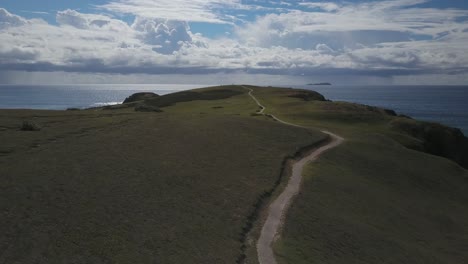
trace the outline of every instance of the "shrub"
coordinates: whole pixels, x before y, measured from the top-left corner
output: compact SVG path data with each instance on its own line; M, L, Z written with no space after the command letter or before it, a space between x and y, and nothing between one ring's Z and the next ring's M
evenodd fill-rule
M160 96L156 94L151 92L142 92L140 93L136 93L128 97L124 100L123 104L129 103L146 100L147 99L156 98Z
M28 121L24 121L21 126L20 129L22 131L39 131L40 129L40 127L36 124L32 122Z
M383 110L387 115L394 116L394 117L398 116L396 112L394 110L390 109L383 109Z

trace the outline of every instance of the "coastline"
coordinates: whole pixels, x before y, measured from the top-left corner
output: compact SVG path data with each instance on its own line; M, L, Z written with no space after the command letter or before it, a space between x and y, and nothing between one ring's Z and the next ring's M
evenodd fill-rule
M468 86L452 85L435 85L431 86L425 85L400 85L390 86L382 85L346 86L334 85L325 87L319 86L293 86L293 88L298 88L317 91L332 101L341 101L367 105L394 110L397 114L407 116L420 121L439 123L451 127L459 128L468 137L468 105L464 102L468 101Z
M417 120L439 123L447 126L459 128L464 134L468 136L468 107L465 103L468 98L468 87L464 86L361 86L341 86L337 85L329 86L294 86L290 87L317 91L332 101L343 101L385 108L393 110L399 114L408 116ZM180 85L170 84L166 85L156 84L121 84L117 85L113 84L95 85L55 85L51 86L43 85L34 86L28 85L0 85L0 109L56 110L65 110L69 108L93 108L108 105L114 105L124 100L128 96L134 93L146 91L163 95L193 88L203 87L200 85ZM447 92L441 96L445 100L437 100L440 96L434 96L434 100L426 100L429 95L440 92ZM413 93L406 96L395 96L408 89ZM454 97L450 104L445 102ZM23 89L15 94L16 89ZM9 90L8 87L15 87Z

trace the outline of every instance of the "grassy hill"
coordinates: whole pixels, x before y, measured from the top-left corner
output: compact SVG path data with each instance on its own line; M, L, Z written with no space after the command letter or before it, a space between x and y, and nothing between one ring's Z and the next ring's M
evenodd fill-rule
M287 89L256 88L257 97L272 113L285 120L311 127L329 130L344 136L347 140L343 145L325 154L315 163L308 166L301 191L289 211L281 237L274 246L280 263L462 263L468 259L468 225L468 172L453 161L422 152L407 148L416 145L436 144L440 139L430 139L425 142L416 135L406 130L393 128L396 122L412 123L416 128L435 125L395 116L387 110L341 102L309 101L289 95L298 92ZM458 148L463 151L465 159L468 148ZM452 129L436 125L450 133Z
M221 86L194 90L163 96L137 96L124 105L76 111L0 110L0 263L234 263L247 255L246 263L256 263L255 239L262 222L262 207L283 187L285 158L326 138L318 129L327 129L346 138L346 143L327 153L307 169L302 189L288 213L283 232L274 247L281 263L460 263L467 258L468 232L468 172L453 161L464 164L463 144L455 131L400 117L387 110L347 103L326 101L320 94L301 90L253 87L255 96L267 107L267 113L310 128L306 129L282 125L270 118L255 114L258 107L241 86ZM462 144L454 149L446 148L458 139Z
M115 110L55 111L1 110L0 181L0 263L232 263L242 255L243 232L260 196L276 185L284 158L300 148L325 138L321 133L302 129L294 129L266 120L251 117L257 106L238 86L231 97L212 98L185 103L174 102L161 113L139 113L130 108ZM24 119L35 123L41 131L23 131L19 129Z

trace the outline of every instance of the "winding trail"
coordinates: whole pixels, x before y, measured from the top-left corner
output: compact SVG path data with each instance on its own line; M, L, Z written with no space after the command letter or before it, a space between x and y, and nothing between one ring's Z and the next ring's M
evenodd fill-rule
M302 171L307 163L314 161L324 152L341 144L344 140L343 138L327 131L321 131L324 133L329 135L331 139L328 143L314 150L306 156L297 161L293 164L292 173L287 185L283 191L270 205L268 209L268 216L262 228L260 236L257 242L257 247L258 259L260 264L277 264L272 246L277 234L281 227L283 219L285 215L293 197L298 194L302 179ZM245 89L249 90L249 95L257 104L262 109L256 113L265 115L266 107L261 104L253 94L253 89L243 86L241 86ZM286 125L305 128L304 127L281 120L273 115L268 115L277 121Z

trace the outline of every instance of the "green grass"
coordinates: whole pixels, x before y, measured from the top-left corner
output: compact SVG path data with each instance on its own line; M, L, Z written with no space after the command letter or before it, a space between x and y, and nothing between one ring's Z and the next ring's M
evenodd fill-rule
M0 263L235 263L243 254L247 254L247 263L256 263L255 243L265 211L257 212L268 199L264 194L277 186L284 159L306 146L323 140L324 135L316 129L329 130L346 138L345 144L326 153L315 163L308 165L300 194L295 199L287 215L285 225L280 238L274 246L280 263L463 263L468 257L468 172L452 161L404 147L426 151L433 135L440 136L444 144L458 138L455 131L411 120L394 116L382 109L349 103L323 101L319 95L298 90L254 87L254 94L267 108L266 113L311 128L310 130L282 125L265 116L254 114L259 108L241 86L222 86L193 90L138 102L164 111L143 113L133 110L137 103L77 111L0 110ZM21 131L24 120L40 127L39 131ZM278 195L285 183L284 178L272 196Z
M413 149L448 158L456 162L462 166L468 169L468 140L459 129L450 128L439 124L424 122L396 116L393 111L370 106L344 102L337 102L321 101L319 97L311 101L304 101L290 96L298 92L294 89L256 87L255 92L268 107L270 113L294 123L313 128L327 129L346 136L361 135L367 133L379 133L395 140L407 147Z
M287 121L310 127L326 129L345 137L345 144L326 153L315 163L308 165L302 189L289 210L281 236L275 245L275 252L281 263L463 263L468 257L468 225L468 172L454 162L447 159L408 149L402 145L421 145L420 139L402 130L392 129L391 122L406 120L388 115L385 111L360 105L338 102L305 101L288 97L290 90L282 89L255 88L256 97L275 115Z
M220 86L218 87L214 87L207 89L200 89L187 91L183 91L153 98L144 100L144 103L151 106L161 107L165 107L173 105L177 103L194 101L205 100L215 100L226 99L238 95L245 93L245 91L240 88L236 86Z
M242 88L238 93L223 99L197 100L186 102L174 102L161 113L139 113L130 108L107 110L96 109L75 111L0 110L0 219L0 263L220 263L234 263L242 254L242 234L260 196L276 184L284 158L299 149L322 139L323 135L319 132L285 126L261 117L249 116L258 108ZM29 120L42 127L39 132L19 131L23 120Z
M436 157L408 150L376 135L367 137L366 141L359 142L351 141L325 155L315 164L308 166L302 191L289 211L281 242L276 245L277 252L283 263L461 263L467 258L466 249L468 245L468 228L465 224L468 218L468 173L452 162Z

